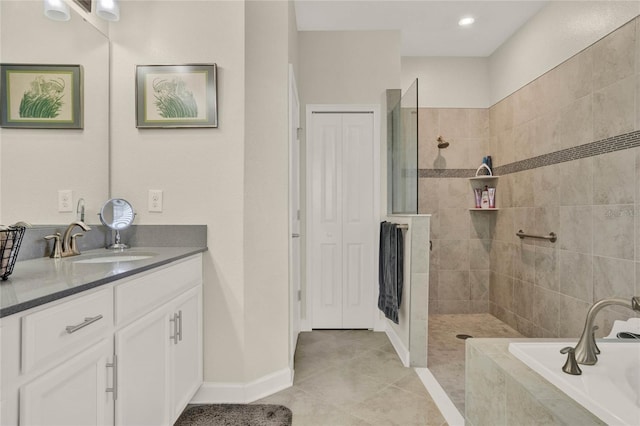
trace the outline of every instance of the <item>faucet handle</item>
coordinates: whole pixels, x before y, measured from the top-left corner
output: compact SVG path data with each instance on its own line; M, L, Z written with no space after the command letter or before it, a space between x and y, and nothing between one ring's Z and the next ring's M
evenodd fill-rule
M50 258L60 258L62 257L61 252L61 234L59 233L54 233L56 234L45 236L44 238L45 240L49 240L53 239L54 241L53 248L50 255Z
M572 347L566 347L560 350L560 354L568 354L567 360L562 369L565 373L572 375L581 375L582 373L581 369L580 369L575 357L575 349Z
M70 249L73 255L79 255L81 254L78 247L77 243L77 239L78 237L82 237L85 235L82 233L76 233L71 236Z

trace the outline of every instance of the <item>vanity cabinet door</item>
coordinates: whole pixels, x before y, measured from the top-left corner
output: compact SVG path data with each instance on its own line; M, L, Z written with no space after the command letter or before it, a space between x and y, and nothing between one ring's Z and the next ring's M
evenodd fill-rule
M72 426L113 425L113 394L107 389L112 387L113 371L111 364L113 356L113 344L111 339L104 339L85 351L29 382L20 388L20 425L49 425Z
M172 419L176 419L182 412L202 383L202 301L201 297L202 291L200 287L189 291L177 300L173 309L173 313L177 318L178 340L171 342L172 350L172 387Z
M116 317L122 326L115 334L115 351L118 361L118 397L115 404L115 426L146 426L171 425L176 420L202 383L202 283L201 255L163 270L163 274L152 274L116 287ZM181 274L187 278L180 280ZM157 306L152 311L149 306Z
M170 359L173 330L171 319L173 312L166 305L146 315L116 333L115 343L118 360L118 397L116 401L116 425L121 426L129 425L134 426L156 426L169 424L170 408L167 402L169 398Z

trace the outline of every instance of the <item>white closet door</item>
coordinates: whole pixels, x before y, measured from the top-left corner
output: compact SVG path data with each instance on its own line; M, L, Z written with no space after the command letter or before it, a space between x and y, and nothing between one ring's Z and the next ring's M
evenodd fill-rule
M311 275L313 291L313 328L342 328L342 213L341 209L342 189L340 184L342 171L341 157L342 139L342 116L338 114L313 114L312 142L311 166L312 209L311 214L312 220L310 224L312 243L310 258Z
M374 249L373 244L375 231L373 193L373 115L368 113L321 113L312 115L310 149L310 159L311 201L309 230L311 243L309 260L311 293L313 299L312 328L372 328L373 324Z
M374 239L376 226L373 222L373 114L343 114L342 175L342 195L343 295L343 328L373 328L373 288L375 284Z

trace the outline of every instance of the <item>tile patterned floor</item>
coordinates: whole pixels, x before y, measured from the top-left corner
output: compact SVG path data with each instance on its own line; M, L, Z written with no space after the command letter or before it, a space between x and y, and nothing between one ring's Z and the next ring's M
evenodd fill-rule
M490 314L443 314L441 315L429 315L428 332L428 368L440 384L460 412L464 415L465 393L465 341L455 337L459 334L466 334L476 337L523 337L522 335Z
M361 330L316 330L300 333L295 359L295 379L292 387L255 402L285 405L293 411L293 426L352 426L366 425L438 426L447 425L445 420L413 369L404 367L384 333Z

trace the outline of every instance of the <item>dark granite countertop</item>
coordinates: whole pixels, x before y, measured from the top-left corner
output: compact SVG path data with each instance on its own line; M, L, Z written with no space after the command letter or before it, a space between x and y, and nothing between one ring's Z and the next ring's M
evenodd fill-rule
M42 258L16 262L14 271L7 281L0 281L0 318L7 316L124 278L140 273L207 250L207 247L138 247L118 252L101 249L86 251L82 255L60 259ZM154 254L149 258L132 261L124 261L100 263L83 263L78 261L97 257L112 256L131 256Z

